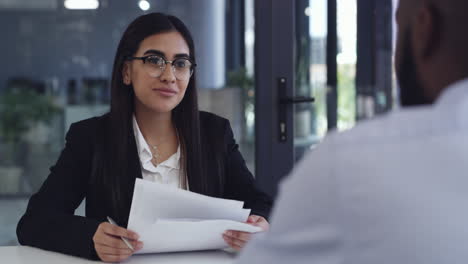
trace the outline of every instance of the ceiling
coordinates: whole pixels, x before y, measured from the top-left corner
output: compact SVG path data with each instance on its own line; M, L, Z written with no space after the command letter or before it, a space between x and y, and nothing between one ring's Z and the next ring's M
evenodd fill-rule
M9 9L40 9L53 10L57 9L60 0L0 0L0 10Z

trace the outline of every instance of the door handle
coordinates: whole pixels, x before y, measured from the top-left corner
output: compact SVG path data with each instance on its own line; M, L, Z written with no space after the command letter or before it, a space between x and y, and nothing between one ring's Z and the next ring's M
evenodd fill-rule
M278 119L279 141L282 142L286 142L288 138L287 123L287 114L288 106L301 103L311 103L315 102L315 98L311 97L306 97L302 96L296 97L286 97L287 82L285 77L280 77L277 79L278 91L279 100Z
M315 98L311 97L308 97L301 96L297 97L288 97L280 99L280 103L283 104L290 104L307 103L311 103L315 102Z

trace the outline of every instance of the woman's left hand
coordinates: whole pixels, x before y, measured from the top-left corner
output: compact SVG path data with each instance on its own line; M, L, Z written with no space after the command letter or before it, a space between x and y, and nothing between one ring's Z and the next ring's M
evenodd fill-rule
M241 250L251 238L253 234L246 232L230 230L226 230L228 231L224 232L223 237L227 244L231 247L236 250ZM246 223L251 224L255 226L261 227L263 231L267 231L269 228L269 223L264 217L255 215L250 215L248 218Z

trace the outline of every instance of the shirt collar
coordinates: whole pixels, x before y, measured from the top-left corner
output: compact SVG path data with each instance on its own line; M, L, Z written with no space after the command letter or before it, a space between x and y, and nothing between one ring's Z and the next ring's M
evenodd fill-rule
M142 164L147 164L152 165L151 161L152 157L152 153L149 146L143 136L139 127L136 119L133 114L133 128L139 157ZM163 162L158 165L163 166L169 167L175 169L180 169L180 143L177 149L177 152L168 159Z
M160 164L158 165L162 166L166 166L175 169L179 169L180 167L180 143L177 149L177 152L168 159Z
M133 124L134 136L135 136L138 153L139 156L142 163L145 163L152 160L152 153L149 147L140 130L136 119L134 115L133 116Z

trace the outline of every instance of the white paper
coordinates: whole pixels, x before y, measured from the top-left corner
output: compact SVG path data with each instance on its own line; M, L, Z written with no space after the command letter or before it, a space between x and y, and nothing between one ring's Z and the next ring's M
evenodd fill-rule
M227 230L235 230L254 233L261 231L261 228L247 224L229 220L196 220L192 221L168 220L161 219L151 226L146 232L142 234L140 240L144 241L144 248L137 253L151 253L164 252L185 251L202 250L226 248L228 246L222 237L223 232Z
M245 223L250 213L250 209L243 209L243 202L225 199L215 198L175 188L170 186L147 181L137 178L133 196L128 225L128 229L135 231L140 235L140 239L144 244L144 248L136 253L166 252L216 249L228 247L222 237L222 233L227 230L234 230L255 233L262 229Z

